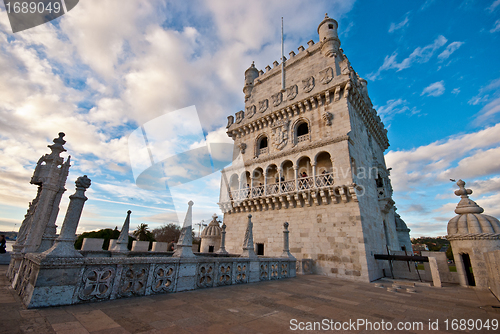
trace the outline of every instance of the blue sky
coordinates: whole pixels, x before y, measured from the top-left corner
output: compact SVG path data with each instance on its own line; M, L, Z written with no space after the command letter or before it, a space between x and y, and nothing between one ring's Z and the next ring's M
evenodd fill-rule
M153 228L178 219L176 211L184 212L190 198L194 201L193 221L208 220L218 209L220 174L216 172L196 181L177 184L169 191L138 188L135 184L128 138L137 128L179 109L195 106L204 137L196 130L186 150L192 152L208 143L230 143L225 133L226 117L244 108L243 91L243 72L254 61L259 70L280 57L280 17L285 17L285 54L312 39L318 41L316 29L325 12L338 21L341 45L355 70L368 81L368 91L374 105L389 131L390 148L386 151L386 164L392 168L391 177L398 211L411 229L411 236L446 234L446 225L459 199L452 194L456 187L449 179L464 179L474 191L472 198L492 216L500 217L500 60L500 0L482 1L300 1L266 2L194 1L186 3L170 1L101 1L85 0L58 20L12 35L4 6L0 7L0 230L17 230L37 189L28 183L38 158L49 151L46 146L61 131L66 133L66 147L73 160L58 220L60 226L77 177L87 173L92 183L78 232L122 225L128 209L133 210L131 228L145 222ZM180 129L192 129L193 119L186 117L168 131L180 135ZM184 165L170 165L169 172L179 178L189 174Z

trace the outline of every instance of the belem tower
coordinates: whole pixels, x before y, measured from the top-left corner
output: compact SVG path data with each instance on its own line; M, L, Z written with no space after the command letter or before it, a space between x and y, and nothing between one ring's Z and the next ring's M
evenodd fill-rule
M405 250L412 254L408 228L395 211L389 170L385 163L384 152L389 146L387 131L372 104L367 91L367 82L354 71L340 44L337 32L338 22L326 15L318 26L319 42L309 41L307 49L300 45L298 53L290 52L288 59L259 71L253 63L245 72L245 110L228 117L227 133L234 141L233 164L222 171L219 205L224 214L224 222L227 226L228 241L226 247L229 252L235 252L240 246L236 240L242 239L246 228L246 218L249 212L253 215L255 248L258 255L275 256L282 253L281 237L283 220L290 222L290 252L311 272L343 278L370 281L384 277L385 261L376 261L373 255Z

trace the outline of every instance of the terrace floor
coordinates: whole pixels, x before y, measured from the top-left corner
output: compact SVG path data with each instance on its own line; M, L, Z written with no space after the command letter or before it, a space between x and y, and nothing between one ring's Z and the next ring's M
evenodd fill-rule
M350 326L360 321L372 322L372 329L383 321L391 323L394 332L415 333L450 333L455 332L496 333L500 328L487 330L451 330L453 319L474 319L475 326L488 320L491 326L493 318L500 322L500 303L489 291L453 286L438 287L418 286L415 294L402 291L390 292L371 283L360 283L313 275L300 275L295 278L177 293L132 298L69 306L35 309L26 309L15 292L10 288L5 274L8 266L0 264L0 333L94 333L218 333L300 333L299 324L303 329L323 321L334 328L330 320L341 322L346 330L303 331L309 333L383 333L387 330L368 330L361 322L360 327ZM418 326L421 322L424 329L416 328L399 331L394 330L400 321L403 326ZM438 330L429 330L429 321L438 324ZM390 282L383 282L384 286L390 286Z

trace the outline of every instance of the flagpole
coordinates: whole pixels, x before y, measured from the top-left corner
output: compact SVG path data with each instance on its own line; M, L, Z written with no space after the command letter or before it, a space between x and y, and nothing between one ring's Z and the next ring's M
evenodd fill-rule
M285 89L285 80L284 65L285 61L284 54L284 42L283 23L283 16L281 19L281 61L282 59L281 67L281 71L282 87L282 91L286 90Z

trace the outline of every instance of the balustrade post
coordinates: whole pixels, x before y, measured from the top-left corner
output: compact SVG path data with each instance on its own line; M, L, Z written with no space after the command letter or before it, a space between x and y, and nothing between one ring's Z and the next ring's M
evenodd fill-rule
M312 170L313 182L313 187L315 188L317 187L316 182L316 164L315 162L312 166Z
M298 168L299 170L298 166L294 166L294 170L295 184L295 191L298 191L299 187L298 189Z
M266 196L267 194L267 172L268 171L264 172L264 184L263 195Z

